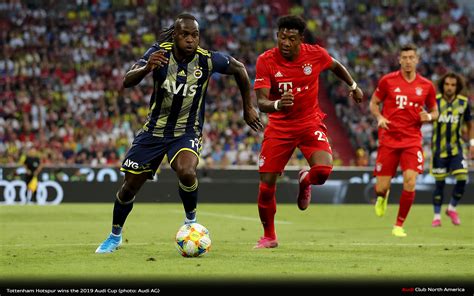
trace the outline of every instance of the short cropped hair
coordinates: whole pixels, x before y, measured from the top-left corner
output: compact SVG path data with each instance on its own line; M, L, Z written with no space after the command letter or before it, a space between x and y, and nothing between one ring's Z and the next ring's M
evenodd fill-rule
M181 19L185 19L192 20L197 22L197 19L192 15L188 13L182 13L177 16L175 21L177 21Z
M306 28L306 22L300 16L288 15L280 18L279 18L277 23L279 32L282 29L296 29L302 36Z
M460 94L464 87L464 79L459 75L453 72L448 72L442 76L438 83L438 88L444 95L444 84L446 79L448 78L452 78L456 79L456 90L455 95L456 95Z
M410 43L405 45L404 45L400 48L400 52L413 50L413 52L414 50L416 54L417 52L417 46L414 44Z

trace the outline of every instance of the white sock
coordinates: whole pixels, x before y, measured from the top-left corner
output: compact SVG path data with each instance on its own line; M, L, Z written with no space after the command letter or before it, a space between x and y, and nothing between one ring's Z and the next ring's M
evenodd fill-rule
M433 220L441 220L441 214L434 214L434 216Z
M450 203L448 206L448 211L452 211L456 212L456 207L453 207Z

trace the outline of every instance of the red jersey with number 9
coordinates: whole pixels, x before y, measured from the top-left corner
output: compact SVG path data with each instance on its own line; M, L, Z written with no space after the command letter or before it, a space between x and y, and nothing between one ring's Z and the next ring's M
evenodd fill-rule
M388 129L379 128L378 134L379 140L379 145L384 145L389 147L400 148L415 146L420 146L422 142L420 112L423 111L425 106L430 110L436 105L436 96L435 89L431 81L417 73L416 77L413 81L409 82L403 77L401 71L396 71L383 76L380 80L374 94L383 102L382 115L389 120Z
M294 106L275 112L269 114L269 122L267 131L271 130L273 134L283 134L303 130L306 126L322 121L326 115L320 110L318 98L319 74L326 69L332 64L332 59L325 49L317 45L301 44L298 56L292 61L285 59L280 53L279 48L274 48L265 52L258 57L256 67L256 76L254 89L269 88L269 100L279 100L284 92L291 90L294 96Z

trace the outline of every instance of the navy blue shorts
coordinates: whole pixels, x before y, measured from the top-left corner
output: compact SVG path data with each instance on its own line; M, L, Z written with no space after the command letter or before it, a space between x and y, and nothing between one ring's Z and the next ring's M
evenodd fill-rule
M447 177L450 173L454 175L465 173L468 174L467 163L464 159L462 154L458 153L457 155L451 156L444 158L434 156L432 160L431 174L435 177L441 178L442 177Z
M153 136L150 132L141 131L135 138L122 163L121 171L135 174L148 173L149 175L149 179L152 179L163 159L165 155L167 155L168 161L171 164L180 151L189 151L193 153L199 158L202 141L201 136L197 136L196 134L186 134L178 137L168 138Z

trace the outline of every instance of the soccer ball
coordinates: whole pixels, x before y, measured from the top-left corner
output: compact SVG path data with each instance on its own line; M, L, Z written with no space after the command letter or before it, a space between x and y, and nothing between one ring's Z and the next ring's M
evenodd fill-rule
M198 257L203 255L207 253L211 246L211 240L207 228L200 224L196 223L182 225L178 231L176 235L176 246L180 254L184 257Z

